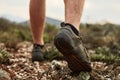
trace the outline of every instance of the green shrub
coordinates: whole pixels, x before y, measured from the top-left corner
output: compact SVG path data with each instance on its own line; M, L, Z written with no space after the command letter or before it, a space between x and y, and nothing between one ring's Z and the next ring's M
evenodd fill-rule
M54 37L57 33L59 29L59 28L56 27L56 26L48 24L46 24L44 36L44 39L45 43L49 43L53 42L54 38Z
M17 43L24 41L32 41L32 37L30 29L28 26L23 26L20 24L14 23L9 21L5 19L1 19L0 17L0 35L1 33L0 38L0 42L5 43L5 44L7 47L11 47L15 48Z
M9 62L10 54L10 53L5 50L1 49L0 50L0 63L8 63Z
M117 59L120 58L120 56L119 56L115 54L111 53L110 48L104 47L98 47L96 50L96 52L91 54L91 60L94 61L98 61L109 62L113 62Z
M45 58L49 60L58 59L63 59L63 55L54 47L51 48L45 51Z

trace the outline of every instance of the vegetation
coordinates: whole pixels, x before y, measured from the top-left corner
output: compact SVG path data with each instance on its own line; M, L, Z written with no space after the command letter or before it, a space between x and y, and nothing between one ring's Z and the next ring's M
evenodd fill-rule
M22 41L32 41L31 36L30 30L29 27L25 26L23 26L14 22L11 22L5 19L1 18L0 19L0 35L1 33L0 38L0 42L5 43L6 46L9 47L15 48L17 43L21 42Z
M53 41L55 34L57 34L57 33L59 29L59 27L58 29L55 25L47 24L46 25L45 30L44 39L45 43L49 43Z
M9 63L10 53L5 50L1 49L0 50L0 63L7 63L5 62Z
M108 61L106 62L114 61L115 59L120 57L120 36L119 38L120 30L120 25L116 25L109 23L107 23L103 25L99 24L81 24L80 26L81 33L83 37L83 40L87 49L90 50L88 49L96 50L94 51L96 52L91 54L91 59L94 61ZM31 31L29 26L21 25L23 24L18 24L14 22L11 22L3 18L0 18L0 43L5 43L5 46L10 48L14 48L15 49L17 44L21 42L26 41L32 42L32 36ZM57 33L59 29L59 28L55 26L50 24L46 24L44 36L44 41L52 46L54 37ZM54 46L47 50L46 55L46 59L50 59L50 60L58 58L62 58L63 56L57 50Z
M120 57L118 54L113 54L110 49L111 48L105 47L99 47L95 50L97 51L93 54L91 54L91 60L94 61L99 61L111 63L115 61L113 60L119 59Z

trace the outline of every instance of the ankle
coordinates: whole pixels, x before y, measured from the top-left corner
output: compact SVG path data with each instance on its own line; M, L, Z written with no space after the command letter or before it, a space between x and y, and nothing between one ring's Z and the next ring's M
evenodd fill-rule
M79 31L80 22L76 22L72 21L74 22L70 21L65 21L65 23L68 23L72 25Z
M45 45L41 45L36 43L35 43L33 44L34 48L40 47L41 48L45 47L43 46Z
M75 26L69 23L63 23L65 22L61 23L61 27L63 24L65 26L69 25L74 33L77 35L79 35L79 30L75 28L77 27L73 27Z

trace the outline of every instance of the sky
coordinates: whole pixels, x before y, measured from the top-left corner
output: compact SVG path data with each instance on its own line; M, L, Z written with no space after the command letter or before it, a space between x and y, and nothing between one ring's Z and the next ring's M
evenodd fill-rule
M88 23L98 23L111 22L116 24L120 24L120 0L85 0L85 4L82 17L81 18L81 22ZM23 18L27 20L29 20L29 4L30 0L0 0L0 16L6 15L10 15L19 17ZM64 5L63 0L46 0L46 16L57 19L64 21Z

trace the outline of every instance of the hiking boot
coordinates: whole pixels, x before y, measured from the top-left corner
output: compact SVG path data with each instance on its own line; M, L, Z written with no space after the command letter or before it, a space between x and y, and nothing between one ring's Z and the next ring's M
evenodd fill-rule
M54 39L54 43L56 47L65 57L68 63L69 68L74 72L82 72L80 71L90 72L92 70L89 57L86 49L83 45L81 37L75 34L71 28L71 26L64 23L61 24L62 28L61 29L55 37Z
M34 44L32 52L32 62L37 61L43 61L44 59L43 53L42 50L43 46L37 45L38 44Z

